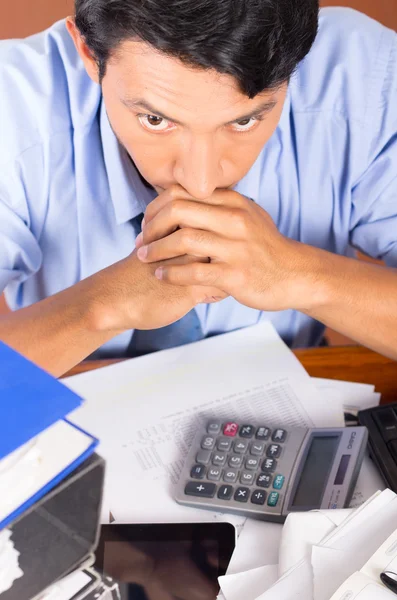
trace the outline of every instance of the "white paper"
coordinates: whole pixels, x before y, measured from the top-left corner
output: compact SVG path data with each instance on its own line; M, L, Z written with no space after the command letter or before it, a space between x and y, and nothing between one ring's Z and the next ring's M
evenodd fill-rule
M278 578L278 570L277 565L266 565L249 571L227 576L219 577L219 583L225 600L254 600L266 589L275 584Z
M312 561L314 577L314 588L316 600L328 600L339 586L354 572L360 570L363 566L381 545L397 527L397 496L392 492L392 498L386 490L372 502L366 504L363 509L358 509L322 543L323 548L313 548L312 555Z
M85 587L93 581L87 574L82 571L77 571L66 577L59 582L49 590L42 600L69 600L72 598Z
M350 508L357 508L374 495L377 491L381 491L385 489L386 485L377 468L370 457L367 452L364 458L357 482L351 502L349 503Z
M397 596L382 585L370 580L365 576L358 572L352 575L335 593L330 600L393 600Z
M300 560L304 559L309 561L311 557L312 546L319 543L347 518L350 513L350 509L341 509L339 510L325 510L295 513L291 513L287 518L282 533L279 554L279 576L283 575L296 565Z
M309 561L302 561L281 578L272 586L262 594L255 600L314 600L313 593L313 575L311 565Z
M251 519L247 519L240 535L238 541L227 570L227 575L231 575L243 572L266 565L274 565L278 564L278 558L280 542L283 528L282 524L272 523Z
M14 545L12 538L12 533L10 529L5 529L0 532L0 595L11 588L16 580L24 576L24 574L19 565L19 558L20 554Z
M39 435L35 440L35 446L28 449L28 453L35 452L34 465L31 476L21 479L17 463L8 463L9 467L0 477L0 522L13 512L36 493L73 462L91 445L93 439L61 419ZM24 455L18 455L19 460L25 461ZM29 460L27 466L33 462Z
M103 522L108 522L110 511L117 522L157 522L167 520L179 521L232 519L215 513L179 506L173 502L173 492L198 423L210 416L223 419L237 419L250 422L260 420L272 426L339 426L343 420L341 407L327 401L318 391L302 366L268 322L256 326L218 336L182 347L163 351L64 380L72 389L86 399L85 404L72 414L72 420L89 430L101 440L100 452L107 461L106 480L102 517Z
M368 384L336 380L332 380L321 378L313 378L313 380L319 389L326 390L332 395L337 395L341 397L345 411L355 413L359 410L364 410L373 407L378 406L380 401L380 393L374 392L375 386Z
M378 581L381 573L384 571L390 571L395 573L397 568L397 531L396 529L378 549L365 565L362 567L361 572L374 580Z

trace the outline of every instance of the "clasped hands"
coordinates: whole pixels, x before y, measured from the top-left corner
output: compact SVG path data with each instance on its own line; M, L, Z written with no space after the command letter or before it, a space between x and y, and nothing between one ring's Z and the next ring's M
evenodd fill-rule
M142 232L136 240L137 256L143 263L155 263L155 278L176 286L201 286L214 289L216 294L211 300L216 301L231 295L240 303L255 309L270 311L304 307L307 301L305 297L306 281L310 272L310 259L305 251L308 247L285 237L278 231L269 214L254 202L232 190L216 190L209 199L199 201L189 195L182 187L174 186L159 195L147 208L142 225ZM188 256L190 260L172 260Z

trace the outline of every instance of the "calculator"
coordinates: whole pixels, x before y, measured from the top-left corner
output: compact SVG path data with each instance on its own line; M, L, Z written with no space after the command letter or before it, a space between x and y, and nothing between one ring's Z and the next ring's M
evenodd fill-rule
M318 509L334 509L348 506L353 493L366 448L368 433L366 427L330 428L304 428L270 427L265 424L241 423L231 421L209 420L199 428L185 462L176 491L175 499L180 504L223 512L230 512L250 517L282 523L290 512Z

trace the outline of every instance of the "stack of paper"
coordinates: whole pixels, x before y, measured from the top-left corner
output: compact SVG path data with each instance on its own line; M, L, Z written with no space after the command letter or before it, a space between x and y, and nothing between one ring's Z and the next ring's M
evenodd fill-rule
M376 494L358 509L334 511L315 511L308 513L294 513L289 515L282 531L278 565L267 565L239 574L227 575L219 579L224 600L276 600L331 600L353 599L368 600L383 599L385 590L380 584L379 575L386 568L394 571L397 565L397 531L391 538L389 533L397 528L397 497L390 489ZM381 589L380 596L376 595L378 585ZM367 595L369 585L372 595Z
M101 439L100 451L107 463L107 469L102 518L108 523L110 512L117 522L205 521L223 519L243 524L244 519L221 516L217 513L182 507L173 501L173 491L198 424L210 416L226 420L261 421L272 426L343 426L343 411L340 402L330 402L328 392L319 391L302 366L269 323L215 337L182 347L159 352L67 379L66 383L86 400L85 404L71 416L80 427L87 428Z
M87 402L71 416L77 424L92 431L101 441L101 452L108 463L102 517L103 522L141 522L231 520L236 524L243 524L245 520L180 506L173 501L173 491L198 423L208 417L266 422L270 425L303 426L343 426L345 405L352 412L379 402L379 395L375 394L372 387L339 382L311 379L300 363L269 323L263 324L215 337L178 348L159 352L63 380L76 392L84 397ZM366 463L363 470L371 475L360 480L355 501L360 504L383 484L370 464Z

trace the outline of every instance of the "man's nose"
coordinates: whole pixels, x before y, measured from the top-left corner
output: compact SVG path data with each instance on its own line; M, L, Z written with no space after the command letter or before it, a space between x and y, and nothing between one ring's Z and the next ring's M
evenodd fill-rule
M179 155L174 168L174 178L189 194L198 199L205 199L211 196L214 191L222 185L222 172L219 153L212 139L205 137L192 139L185 145Z

